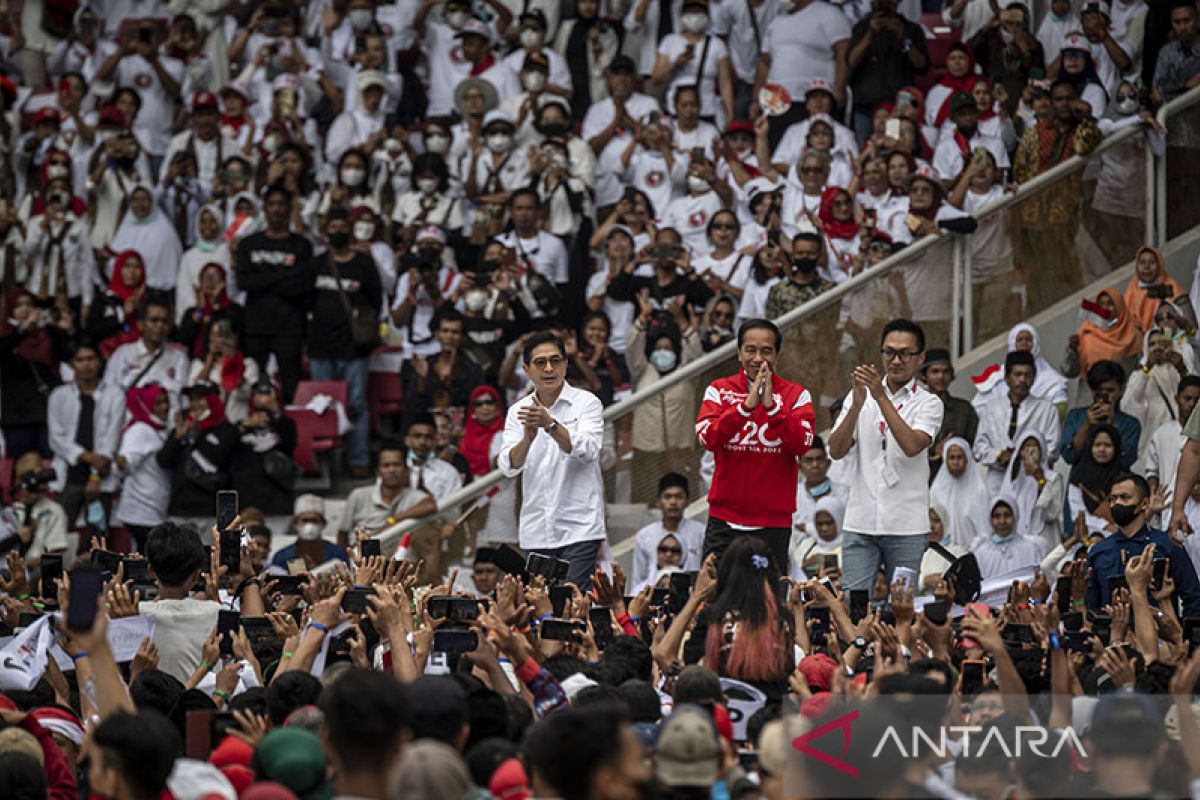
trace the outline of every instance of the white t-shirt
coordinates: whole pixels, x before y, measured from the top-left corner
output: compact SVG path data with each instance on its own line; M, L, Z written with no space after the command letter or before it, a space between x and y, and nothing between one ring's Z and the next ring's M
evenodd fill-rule
M673 159L673 167L669 169L666 161L659 151L644 150L640 145L630 158L629 166L624 175L628 184L644 193L650 201L655 213L659 219L663 218L667 208L676 195L676 184L686 179L686 168L680 159Z
M173 128L176 99L166 92L156 71L146 59L136 53L121 58L113 75L115 82L120 86L128 86L134 88L140 96L142 103L133 123L133 131L142 147L148 154L158 156L166 152ZM185 65L177 59L160 54L159 61L163 69L182 87L186 73ZM115 51L116 45L102 43L101 48L106 48L105 57Z
M1011 268L1012 244L1008 231L1006 211L980 217L975 213L1001 199L1006 195L1001 185L993 185L984 193L977 193L969 189L964 197L963 210L979 219L979 226L970 239L972 248L971 277L973 282L979 283L990 281Z
M608 296L607 288L611 280L606 269L596 271L589 279L586 290L586 298L600 296L604 297L602 310L608 315L611 325L609 345L616 353L625 354L628 337L635 316L636 308L634 302L615 300ZM635 268L634 276L649 277L653 276L653 266L643 264Z
M778 3L767 0L753 10L750 2L723 2L713 6L710 32L723 37L727 40L733 69L737 80L752 84L755 77L761 43L779 12ZM757 31L751 16L752 11L757 21Z
M728 256L722 259L716 259L710 253L693 259L692 265L698 275L702 276L705 272L709 271L736 288L744 290L749 279L754 256L744 254L735 250Z
M507 246L515 250L518 263L526 269L534 269L553 283L562 284L568 282L568 255L562 240L550 233L539 231L536 237L527 239L519 238L515 231L510 231L497 238Z
M615 203L620 198L625 187L620 176L621 166L620 157L628 145L632 132L622 129L614 135L598 156L596 167L596 206L601 207ZM587 142L602 132L611 124L615 116L614 102L611 97L590 106L583 120L581 137ZM646 95L633 93L624 104L627 112L635 120L639 120L649 113L660 110L657 101Z
M166 520L170 496L171 476L157 462L155 457L165 443L165 432L155 430L145 423L137 422L123 432L117 453L128 463L123 473L122 489L119 502L114 512L116 519L126 524L150 527Z
M808 84L815 78L822 78L832 86L836 77L836 62L833 55L832 45L851 39L851 27L847 18L834 6L822 0L817 1L797 12L779 15L764 34L762 51L770 55L772 60L767 80L782 86L790 92L794 102L801 101Z
M679 69L673 71L673 79L666 94L669 113L674 113L673 99L675 90L681 84L695 85L699 79L701 110L702 116L715 116L719 126L723 127L726 121L718 92L719 61L729 58L728 48L722 40L714 35L707 36L708 52L704 56L705 40L692 45L682 34L672 33L663 38L659 44L658 53L672 63L690 46L693 51L693 57ZM702 56L704 57L703 75L697 76Z
M461 40L455 37L456 31L441 21L427 19L424 47L429 66L429 103L426 116L432 117L449 115L455 111L454 91L458 83L470 76L471 64L463 55Z
M547 58L549 70L546 82L571 90L573 86L569 69L564 58L547 44L540 50L540 54ZM527 54L523 48L519 48L505 57L502 62L510 71L512 85L520 86L520 80L519 76L525 61Z
M942 137L934 154L932 166L941 180L957 180L965 166L965 158L952 131ZM977 147L986 148L996 161L997 168L1002 169L1010 166L1008 154L1000 139L977 132L968 142L969 150L973 151Z
M738 307L736 326L749 319L766 317L765 306L770 289L782 280L781 276L770 277L764 284L759 284L752 278L747 280L741 302Z
M438 285L441 296L435 303L424 283L418 285L415 294L415 301L409 323L406 327L406 338L415 355L429 356L441 352L441 346L434 338L430 326L437 307L441 305L443 299L453 294L462 278L461 274L451 268L443 266L438 271ZM401 306L412 290L408 271L404 270L400 275L396 284L396 295L392 307L397 308Z
M721 200L715 191L710 190L698 196L684 195L677 197L670 202L661 217L661 227L669 227L674 229L681 235L684 245L695 255L708 252L711 248L707 238L707 225L712 216L723 208Z
M140 613L154 618L155 624L153 639L159 653L158 669L182 681L187 681L200 664L204 642L216 624L221 605L215 601L189 598L142 602L138 605Z

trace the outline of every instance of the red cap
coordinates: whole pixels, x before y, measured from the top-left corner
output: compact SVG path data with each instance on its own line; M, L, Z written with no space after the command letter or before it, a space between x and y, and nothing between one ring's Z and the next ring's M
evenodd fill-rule
M732 743L734 734L733 724L727 708L721 704L715 704L713 707L713 717L715 726L720 736Z
M36 114L34 120L35 124L48 121L61 122L61 115L58 109L54 107L46 107L39 110Z
M18 92L16 86L11 80L4 76L0 75L0 92L4 96L6 106L11 106L16 100Z
M114 105L109 105L100 109L98 120L98 124L107 124L121 127L125 127L126 123L124 114L119 108Z
M811 689L828 691L831 687L833 675L838 668L837 662L824 653L817 653L803 658L797 666L797 671L802 674Z
M196 94L192 103L192 111L212 109L214 110L219 109L219 102L217 96L211 92L203 91Z
M738 119L730 121L725 128L724 135L729 135L735 133L743 133L754 136L754 129L752 123L746 120Z

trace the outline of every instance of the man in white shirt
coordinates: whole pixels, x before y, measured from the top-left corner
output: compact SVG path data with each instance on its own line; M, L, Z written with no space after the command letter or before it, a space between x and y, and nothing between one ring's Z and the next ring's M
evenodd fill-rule
M197 166L197 178L202 188L211 195L219 170L225 159L240 152L235 142L221 131L219 102L215 94L208 92L198 92L192 102L191 129L180 132L170 141L159 176L159 183L166 186L169 167L176 153L189 151L194 155Z
M748 119L748 107L756 99L751 96L759 58L765 36L779 12L779 4L773 0L748 0L744 2L717 3L712 10L711 33L726 39L735 76L735 119Z
M20 545L25 548L24 555L25 562L30 571L29 578L32 585L36 586L42 556L46 554L64 554L68 548L68 521L61 505L47 496L48 483L42 480L43 463L39 452L31 451L20 456L14 467L15 485L13 510L18 521L15 533L20 540Z
M180 408L180 393L188 375L188 361L185 352L168 345L167 340L171 327L171 310L162 300L150 299L139 310L139 327L142 335L139 340L122 345L113 352L105 369L103 382L114 387L123 395L129 388L157 383L167 390L173 410Z
M604 488L599 460L604 428L601 402L593 394L566 384L567 357L564 343L552 333L544 332L529 337L523 348L523 364L535 390L508 409L497 467L510 479L523 474L523 492L519 526L521 549L569 561L566 580L586 592L590 587L597 557L606 538Z
M1008 396L988 402L979 412L979 424L973 448L977 461L987 468L986 478L989 489L994 493L999 492L1003 483L1004 475L1026 434L1033 432L1039 433L1052 449L1047 461L1052 464L1057 459L1056 444L1059 438L1059 416L1056 407L1048 401L1030 394L1036 375L1036 362L1031 352L1013 351L1008 354L1005 361L1005 381L1008 387Z
M527 275L531 269L563 289L568 281L568 254L561 239L540 229L540 202L536 189L522 188L513 192L509 200L512 229L498 238L501 243L515 251L518 264Z
M591 106L582 122L581 136L591 146L597 157L595 199L598 218L604 218L608 212L607 206L615 204L621 197L625 187L621 179L621 155L642 125L637 122L653 112L660 111L657 101L646 95L634 92L635 68L633 60L625 55L617 55L607 67L607 79L610 97Z
M413 488L429 494L439 502L462 486L462 477L456 468L436 455L437 425L432 413L423 412L416 415L408 426L404 442L407 448L407 460L409 476L409 485Z
M702 552L705 526L696 520L685 519L683 515L689 502L689 485L686 476L674 472L665 474L659 481L657 504L662 513L662 518L643 527L635 534L634 555L628 590L631 595L635 594L656 577L659 567L659 556L665 539L669 536L676 540L681 549L679 565L683 571L697 571L703 562Z
M957 92L950 98L950 117L955 126L954 130L942 136L935 151L932 165L944 187L949 191L957 181L973 151L982 146L995 158L995 166L1000 169L1008 168L1010 164L1007 151L999 138L979 133L979 112L973 96L964 92Z
M801 474L803 478L797 487L796 511L793 516L793 535L798 534L809 536L816 536L815 517L817 499L830 495L845 504L849 501L850 488L846 484L832 481L828 475L831 464L824 441L816 435L810 448L799 460Z
M895 318L883 328L881 352L886 377L881 377L873 365L861 365L854 369L851 401L844 406L829 439L830 456L839 460L852 454L850 501L844 523L842 559L844 588L852 590L870 590L882 561L889 581L898 566L918 571L929 531L928 461L926 453L941 425L944 408L940 399L919 385L916 377L925 349L924 331L914 321Z
M1187 424L1200 398L1200 376L1188 375L1180 379L1175 397L1178 409L1178 419L1165 422L1149 438L1145 463L1145 476L1153 494L1162 489L1165 506L1169 508L1174 495L1176 473L1180 457L1187 439L1183 434L1183 426Z

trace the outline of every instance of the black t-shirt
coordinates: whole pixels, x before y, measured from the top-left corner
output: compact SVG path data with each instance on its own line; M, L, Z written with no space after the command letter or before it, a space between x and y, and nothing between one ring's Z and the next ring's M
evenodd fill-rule
M264 231L252 235L241 241L237 247L236 264L237 286L248 294L245 306L246 332L250 334L271 334L283 331L301 334L313 284L313 260L311 244L303 237L295 234L279 239L270 238Z
M309 337L308 350L310 358L325 359L352 359L364 356L354 345L349 317L339 292L330 261L331 256L326 255L317 259L313 286L312 321L313 335ZM346 296L351 306L378 320L382 301L382 289L377 269L372 257L356 252L349 261L337 263L337 267Z

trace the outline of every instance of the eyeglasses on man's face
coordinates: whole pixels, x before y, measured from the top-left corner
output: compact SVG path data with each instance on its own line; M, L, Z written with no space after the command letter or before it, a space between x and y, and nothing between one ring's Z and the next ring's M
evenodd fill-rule
M882 348L880 352L886 364L898 360L906 364L920 354L918 352L909 350L898 350L890 348Z

